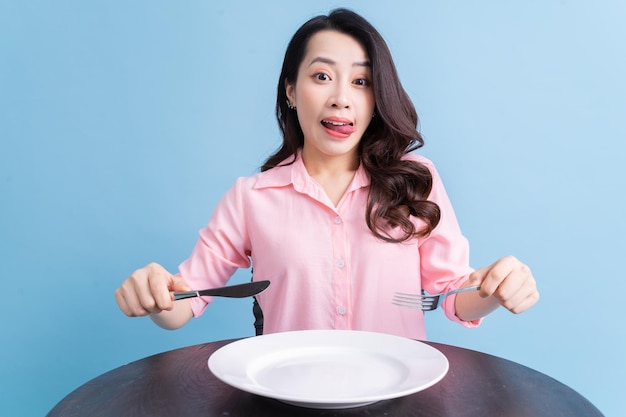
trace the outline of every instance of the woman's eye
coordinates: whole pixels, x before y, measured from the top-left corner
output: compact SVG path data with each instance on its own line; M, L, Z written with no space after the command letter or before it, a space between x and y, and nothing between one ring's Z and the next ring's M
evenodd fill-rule
M328 75L324 73L319 73L315 75L315 78L320 81L328 81L330 79Z
M361 78L354 80L353 84L360 86L369 86L370 84L369 80L364 78Z

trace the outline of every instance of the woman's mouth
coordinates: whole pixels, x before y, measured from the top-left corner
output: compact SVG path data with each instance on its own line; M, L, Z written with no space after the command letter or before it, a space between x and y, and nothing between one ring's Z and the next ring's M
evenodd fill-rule
M333 119L325 119L321 121L322 126L328 130L342 136L347 136L353 133L355 130L354 124L349 121Z

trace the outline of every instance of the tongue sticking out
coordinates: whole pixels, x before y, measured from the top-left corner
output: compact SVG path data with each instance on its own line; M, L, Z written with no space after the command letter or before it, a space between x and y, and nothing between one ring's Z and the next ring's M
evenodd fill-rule
M332 123L327 121L322 121L322 125L328 129L342 134L350 134L354 132L355 130L354 126L351 124L336 123Z

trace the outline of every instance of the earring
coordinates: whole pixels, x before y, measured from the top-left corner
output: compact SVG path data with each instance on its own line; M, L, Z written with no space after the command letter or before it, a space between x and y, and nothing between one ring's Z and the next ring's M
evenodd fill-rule
M286 101L287 103L287 107L292 110L296 110L296 106L295 106L290 102L291 101L287 99Z
M377 117L376 116L376 112L373 112L372 117L373 118Z

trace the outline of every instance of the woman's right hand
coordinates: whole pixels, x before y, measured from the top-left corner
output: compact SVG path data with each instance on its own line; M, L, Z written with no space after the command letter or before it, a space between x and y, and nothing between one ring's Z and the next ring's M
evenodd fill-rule
M135 271L127 278L115 292L116 301L120 309L129 317L137 317L160 313L164 311L171 311L174 307L174 302L170 291L187 291L191 289L182 277L173 275L160 265L156 263L152 263Z

